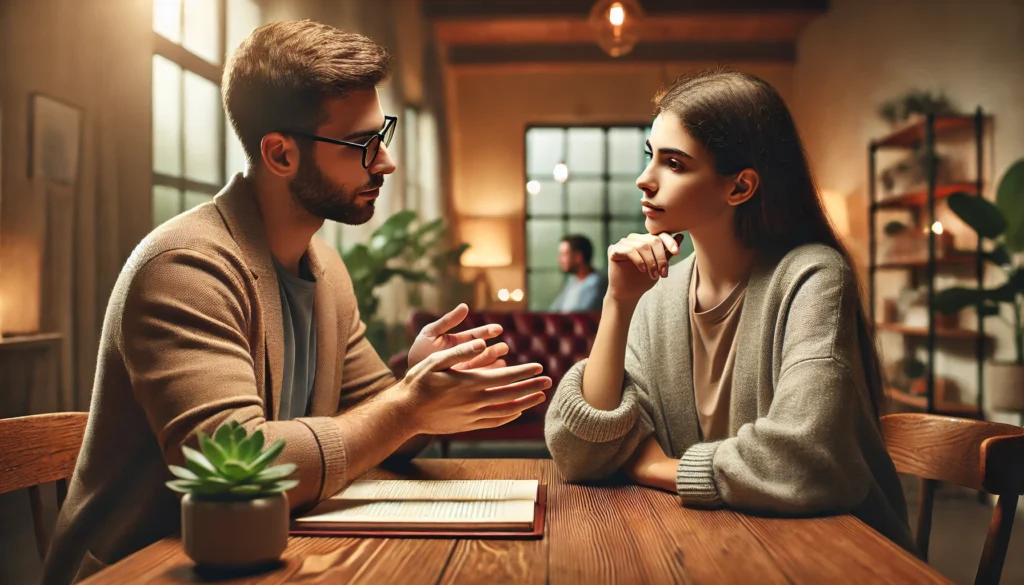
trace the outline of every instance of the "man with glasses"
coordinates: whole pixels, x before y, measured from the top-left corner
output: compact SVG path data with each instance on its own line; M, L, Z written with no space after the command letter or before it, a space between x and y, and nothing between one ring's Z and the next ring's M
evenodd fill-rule
M196 446L197 432L211 434L224 422L236 419L250 431L262 430L267 443L287 439L279 462L296 463L299 485L287 493L291 507L308 507L331 495L389 456L417 454L427 437L502 425L542 401L551 383L538 363L509 367L500 358L509 349L501 342L487 348L485 341L502 333L499 326L485 326L460 334L447 333L468 314L464 304L422 330L410 350L408 375L397 381L366 340L348 272L336 252L313 236L327 219L357 226L370 220L384 179L397 168L388 150L398 119L383 114L376 88L390 73L386 50L367 38L308 21L273 22L252 32L226 64L223 83L224 106L249 159L246 173L235 176L215 199L156 228L136 248L123 269L111 297L104 324L88 428L44 571L43 583L74 582L179 529L179 500L163 483L171 478L167 464L183 465L182 445Z

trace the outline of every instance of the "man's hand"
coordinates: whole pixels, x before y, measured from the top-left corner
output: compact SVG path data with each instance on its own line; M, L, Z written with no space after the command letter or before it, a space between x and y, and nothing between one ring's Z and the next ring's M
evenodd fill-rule
M622 468L631 479L640 484L674 493L676 492L676 472L679 464L679 460L668 457L662 449L655 436L651 435L642 443L638 447L632 456Z
M425 326L414 341L408 353L408 367L411 369L433 353L449 349L475 339L490 340L502 334L501 325L485 325L468 331L457 333L447 333L462 322L468 314L469 308L464 302L436 321ZM455 365L452 369L461 370L480 368L499 368L507 366L505 361L499 358L508 353L508 346L504 343L497 343L469 360Z
M394 399L409 429L415 434L451 434L501 426L519 417L523 411L539 404L546 399L544 391L551 387L551 379L541 375L542 365L534 363L515 366L464 368L456 370L455 365L477 363L480 356L487 352L484 340L475 339L452 348L431 354L410 370L403 379L389 389L388 395Z

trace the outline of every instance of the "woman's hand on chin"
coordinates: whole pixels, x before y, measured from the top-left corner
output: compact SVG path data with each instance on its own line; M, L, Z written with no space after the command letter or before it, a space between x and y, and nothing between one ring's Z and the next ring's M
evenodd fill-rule
M658 279L668 277L669 259L680 252L679 244L683 237L682 233L674 236L666 233L656 235L646 234L631 234L608 248L608 275L609 279L608 296L617 301L635 301L654 286Z

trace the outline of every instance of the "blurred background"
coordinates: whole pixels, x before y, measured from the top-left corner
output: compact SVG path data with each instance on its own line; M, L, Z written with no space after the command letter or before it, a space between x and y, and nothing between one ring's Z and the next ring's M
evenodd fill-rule
M1019 424L1024 405L1024 376L994 384L991 364L1015 364L1019 303L994 310L1004 317L981 322L970 309L931 321L924 285L933 259L935 287L1003 283L1005 271L983 263L976 228L944 205L952 192L979 193L1007 211L1024 198L1024 173L1013 170L1024 155L1024 0L0 0L0 417L88 408L104 311L114 281L133 248L157 224L211 198L246 162L225 117L218 92L225 58L254 27L277 20L307 18L366 34L386 46L395 58L394 78L379 90L385 113L400 117L391 151L400 167L385 183L374 220L360 227L326 224L320 234L349 261L373 344L399 375L411 336L434 315L464 301L473 309L468 323L503 323L514 361L540 360L554 378L589 352L599 314L551 312L551 304L571 275L557 262L561 240L569 234L583 234L594 244L593 270L604 272L606 246L631 232L644 231L635 181L645 163L643 148L657 90L678 76L724 65L763 77L783 95L796 119L828 212L857 260L859 274L872 297L894 410L923 410ZM971 582L991 508L950 487L940 491L932 548L933 563L957 582ZM428 456L543 456L542 407L515 427L442 441ZM31 552L18 557L14 525L22 521L15 494L0 495L0 526L4 526L0 582L18 583L35 575ZM1024 545L1017 530L1002 582L1024 584Z

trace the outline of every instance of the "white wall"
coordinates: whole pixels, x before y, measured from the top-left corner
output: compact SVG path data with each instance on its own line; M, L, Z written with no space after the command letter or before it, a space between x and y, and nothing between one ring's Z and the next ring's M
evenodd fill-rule
M1024 0L833 0L830 11L806 29L799 42L792 106L821 187L848 195L854 241L866 259L867 215L868 141L888 132L887 124L876 115L877 105L912 88L944 91L958 106L969 112L981 105L994 119L982 174L988 186L986 196L993 197L992 185L1013 161L1024 156ZM946 351L937 362L938 373L954 379L966 392L968 401L976 395L976 376L969 345L959 356ZM998 335L997 358L1012 357L1012 342L998 320L990 319L985 325ZM961 229L957 231L957 246L973 245L973 240ZM891 280L880 283L891 293L900 284ZM898 357L891 343L884 348L888 358ZM969 326L974 318L964 314L964 326ZM1015 414L1004 418L1008 422L1019 422ZM973 177L973 164L966 165Z

